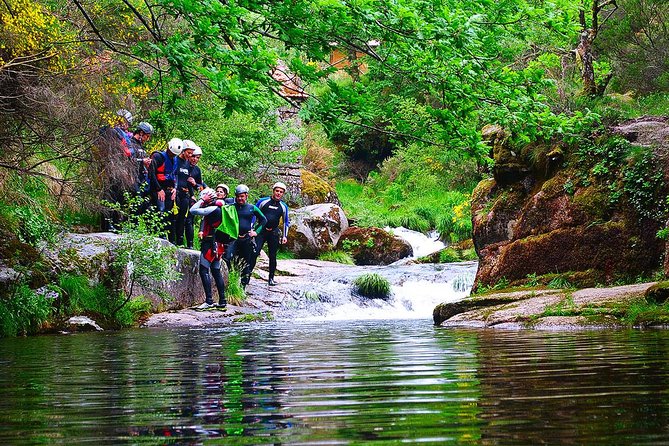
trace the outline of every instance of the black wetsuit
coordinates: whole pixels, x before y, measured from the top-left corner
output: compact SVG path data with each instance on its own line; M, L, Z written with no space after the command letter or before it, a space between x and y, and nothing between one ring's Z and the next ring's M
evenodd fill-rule
M197 192L208 186L203 182L200 168L196 165L191 165L191 177L196 181L196 186L194 186L189 183L190 205L194 204L195 200L194 198ZM185 230L186 246L191 249L192 249L194 241L194 215L188 211L185 221Z
M256 205L267 218L267 222L256 238L256 255L251 266L251 271L253 270L258 256L266 241L268 246L269 268L269 281L274 278L277 265L277 255L280 242L283 237L287 237L289 224L288 207L282 200L276 200L271 197L264 197L257 201Z
M186 217L191 206L192 186L187 179L192 176L192 170L194 166L187 160L182 158L178 158L177 163L176 187L177 191L175 202L178 209L175 219L175 228L176 234L175 241L177 246L183 246ZM192 236L191 238L191 247L192 245Z
M231 243L225 258L229 265L233 257L237 258L242 260L241 285L245 286L249 283L251 272L252 263L254 262L256 250L254 238L248 234L253 229L256 231L261 230L267 220L263 213L254 205L246 203L242 205L236 203L234 204L239 220L239 238Z

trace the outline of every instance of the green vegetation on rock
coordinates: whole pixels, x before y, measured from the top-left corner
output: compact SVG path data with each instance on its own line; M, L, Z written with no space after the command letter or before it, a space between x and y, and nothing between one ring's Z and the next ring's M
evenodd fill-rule
M373 273L368 273L356 278L353 283L355 292L360 295L368 298L377 299L388 299L391 294L390 284L388 280L379 274Z

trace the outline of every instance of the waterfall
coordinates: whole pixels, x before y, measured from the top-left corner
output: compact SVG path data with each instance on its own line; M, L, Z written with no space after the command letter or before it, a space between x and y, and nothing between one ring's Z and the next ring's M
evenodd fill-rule
M324 271L306 286L291 292L292 298L285 302L285 316L292 319L323 320L383 319L418 319L431 318L434 307L443 302L452 302L460 300L468 295L473 284L478 262L462 262L447 264L396 264L385 266L334 266ZM354 280L365 273L377 273L390 281L392 294L388 300L368 299L352 293Z
M426 235L420 232L415 231L402 227L392 228L386 227L385 230L406 240L413 247L413 257L416 258L426 256L442 249L445 247L444 243L439 240L439 233L436 231L432 231Z

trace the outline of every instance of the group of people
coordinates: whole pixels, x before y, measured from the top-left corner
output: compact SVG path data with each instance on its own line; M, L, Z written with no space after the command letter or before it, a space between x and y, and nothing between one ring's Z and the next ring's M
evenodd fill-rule
M229 197L229 187L219 183L213 190L204 183L198 163L202 154L202 149L192 141L175 138L170 139L165 150L155 151L148 157L144 146L153 133L153 127L148 122L140 122L133 132L128 131L133 121L131 113L126 110L120 110L116 113L117 119L115 125L101 129L102 142L109 147L117 147L116 154L121 153L130 171L126 178L110 181L108 201L122 203L127 193L139 197L141 205L134 212L143 213L152 207L157 210L165 225L167 239L175 245L193 249L194 243L194 216L202 216L199 233L200 245L199 274L203 284L206 299L199 309L224 309L226 305L224 281L220 269L220 262L224 260L229 268L234 259L239 259L242 287L248 285L259 253L267 242L269 261L269 285L275 285L276 259L279 245L287 242L289 224L288 207L283 200L287 187L283 182L273 184L271 195L258 200L255 205L248 203L249 187L241 183L235 188L234 197ZM122 217L119 213L109 212L104 217L103 230L113 230ZM218 304L214 303L212 295L212 275L218 292Z

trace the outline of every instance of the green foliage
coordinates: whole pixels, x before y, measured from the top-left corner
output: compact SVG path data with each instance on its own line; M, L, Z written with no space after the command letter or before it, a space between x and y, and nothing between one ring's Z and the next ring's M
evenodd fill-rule
M396 178L393 183L380 175L372 175L367 185L362 185L352 180L348 180L337 183L337 193L348 216L354 219L360 226L393 227L404 227L418 231L425 232L436 228L440 233L442 238L446 238L453 242L457 242L471 238L471 220L469 206L469 193L448 190L435 183L430 182L430 175L423 174L424 181L421 185L420 179L412 177L409 184L402 185L403 178ZM344 250L350 250L344 241Z
M388 299L391 294L391 290L389 281L381 275L374 273L368 273L356 278L353 283L355 292L362 296L374 299Z
M665 200L666 190L662 174L651 148L634 146L622 138L615 137L601 140L583 139L576 150L577 164L579 171L579 182L585 186L595 183L602 184L608 188L610 205L615 205L624 197L640 216L664 222L667 211L667 205Z
M247 298L246 292L241 284L241 279L244 261L241 259L234 259L231 263L228 278L228 285L225 293L227 302L234 305L239 305L244 302Z
M48 319L52 312L52 302L44 295L37 294L25 284L19 284L8 297L4 298L0 297L0 336L7 337L22 335L34 334Z
M551 280L547 285L548 288L555 289L571 289L575 288L568 280L563 277L558 276Z
M327 251L322 253L318 256L318 260L333 262L350 265L354 265L355 263L350 253L345 251L334 250L332 251ZM349 242L351 240L345 240L343 243ZM343 249L351 249L346 247Z
M567 294L564 299L561 300L555 304L547 306L544 310L541 315L542 317L551 316L572 316L578 314L573 298L572 294Z
M269 312L262 312L258 313L248 313L238 317L234 318L234 323L239 323L264 322L273 320L273 315Z
M62 306L61 311L66 315L90 315L97 319L101 323L106 326L123 327L135 326L140 318L151 312L152 302L143 296L136 297L125 303L123 295L109 290L100 284L91 287L88 278L81 276L75 276L66 274L59 277L59 286L61 293Z
M139 215L132 210L141 204L138 197L126 197L129 208L125 210L127 219L121 223L120 238L117 242L114 259L112 265L119 273L119 277L124 277L124 271L127 272L127 281L121 284L120 292L124 292L126 296L125 301L115 309L114 313L119 310L130 301L135 283L145 288L150 288L156 283L174 281L180 279L180 273L175 269L177 247L155 237L162 232L164 223L160 214L150 210ZM110 208L114 208L114 204L109 203Z

